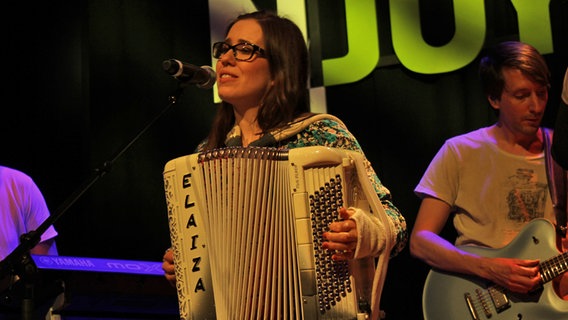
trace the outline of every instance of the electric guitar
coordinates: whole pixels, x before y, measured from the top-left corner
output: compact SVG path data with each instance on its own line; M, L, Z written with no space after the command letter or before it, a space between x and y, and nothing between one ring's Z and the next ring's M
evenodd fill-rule
M495 320L504 319L530 320L534 319L547 320L568 320L568 301L562 300L555 292L550 281L568 270L568 251L560 255L556 245L556 233L552 224L547 219L534 219L526 225L510 244L500 249L493 249L471 246L459 246L465 251L488 257L502 257L528 259L539 259L541 278L543 285L540 289L528 294L521 294L510 292L503 288L478 277L446 272L433 269L429 272L424 285L422 301L424 320L463 320L472 319L476 320L487 319Z

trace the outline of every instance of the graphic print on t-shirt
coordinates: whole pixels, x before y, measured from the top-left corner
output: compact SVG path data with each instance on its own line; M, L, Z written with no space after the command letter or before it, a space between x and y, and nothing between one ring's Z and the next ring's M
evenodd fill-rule
M537 182L532 169L520 168L516 170L516 174L509 177L509 182L512 188L507 195L507 201L509 210L508 217L511 220L519 222L527 222L539 217L544 217L545 204L546 198L547 184Z

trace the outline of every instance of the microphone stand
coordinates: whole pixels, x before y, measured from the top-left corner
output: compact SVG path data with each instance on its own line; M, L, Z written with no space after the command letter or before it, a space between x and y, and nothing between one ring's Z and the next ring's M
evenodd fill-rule
M88 179L66 199L60 207L41 224L38 228L20 236L20 243L4 260L0 261L0 279L9 276L17 275L24 284L24 291L21 306L22 320L33 320L35 284L38 278L37 266L31 257L30 250L40 242L42 234L56 221L87 191L103 176L108 172L119 157L123 154L160 118L175 105L188 83L180 81L177 88L168 98L169 102L165 108L163 109L140 130L138 134L131 139L112 159L103 163L102 167L96 168L90 178Z

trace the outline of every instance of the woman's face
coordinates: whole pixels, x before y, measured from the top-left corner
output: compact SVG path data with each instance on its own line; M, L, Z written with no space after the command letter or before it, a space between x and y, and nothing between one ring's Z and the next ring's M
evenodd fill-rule
M218 94L220 98L236 107L246 108L258 106L263 96L271 82L268 60L257 53L248 61L240 61L235 59L234 50L229 50L220 57L216 64ZM225 42L230 45L235 45L244 42L254 44L263 49L265 48L262 29L256 20L250 19L237 21L231 28L227 35Z

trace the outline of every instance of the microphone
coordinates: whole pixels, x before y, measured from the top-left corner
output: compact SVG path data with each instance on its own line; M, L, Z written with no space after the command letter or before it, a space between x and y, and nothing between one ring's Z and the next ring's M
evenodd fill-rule
M163 70L175 78L182 82L189 84L196 84L197 88L208 89L212 88L216 81L216 73L211 66L203 66L199 67L176 59L169 59L162 62Z

